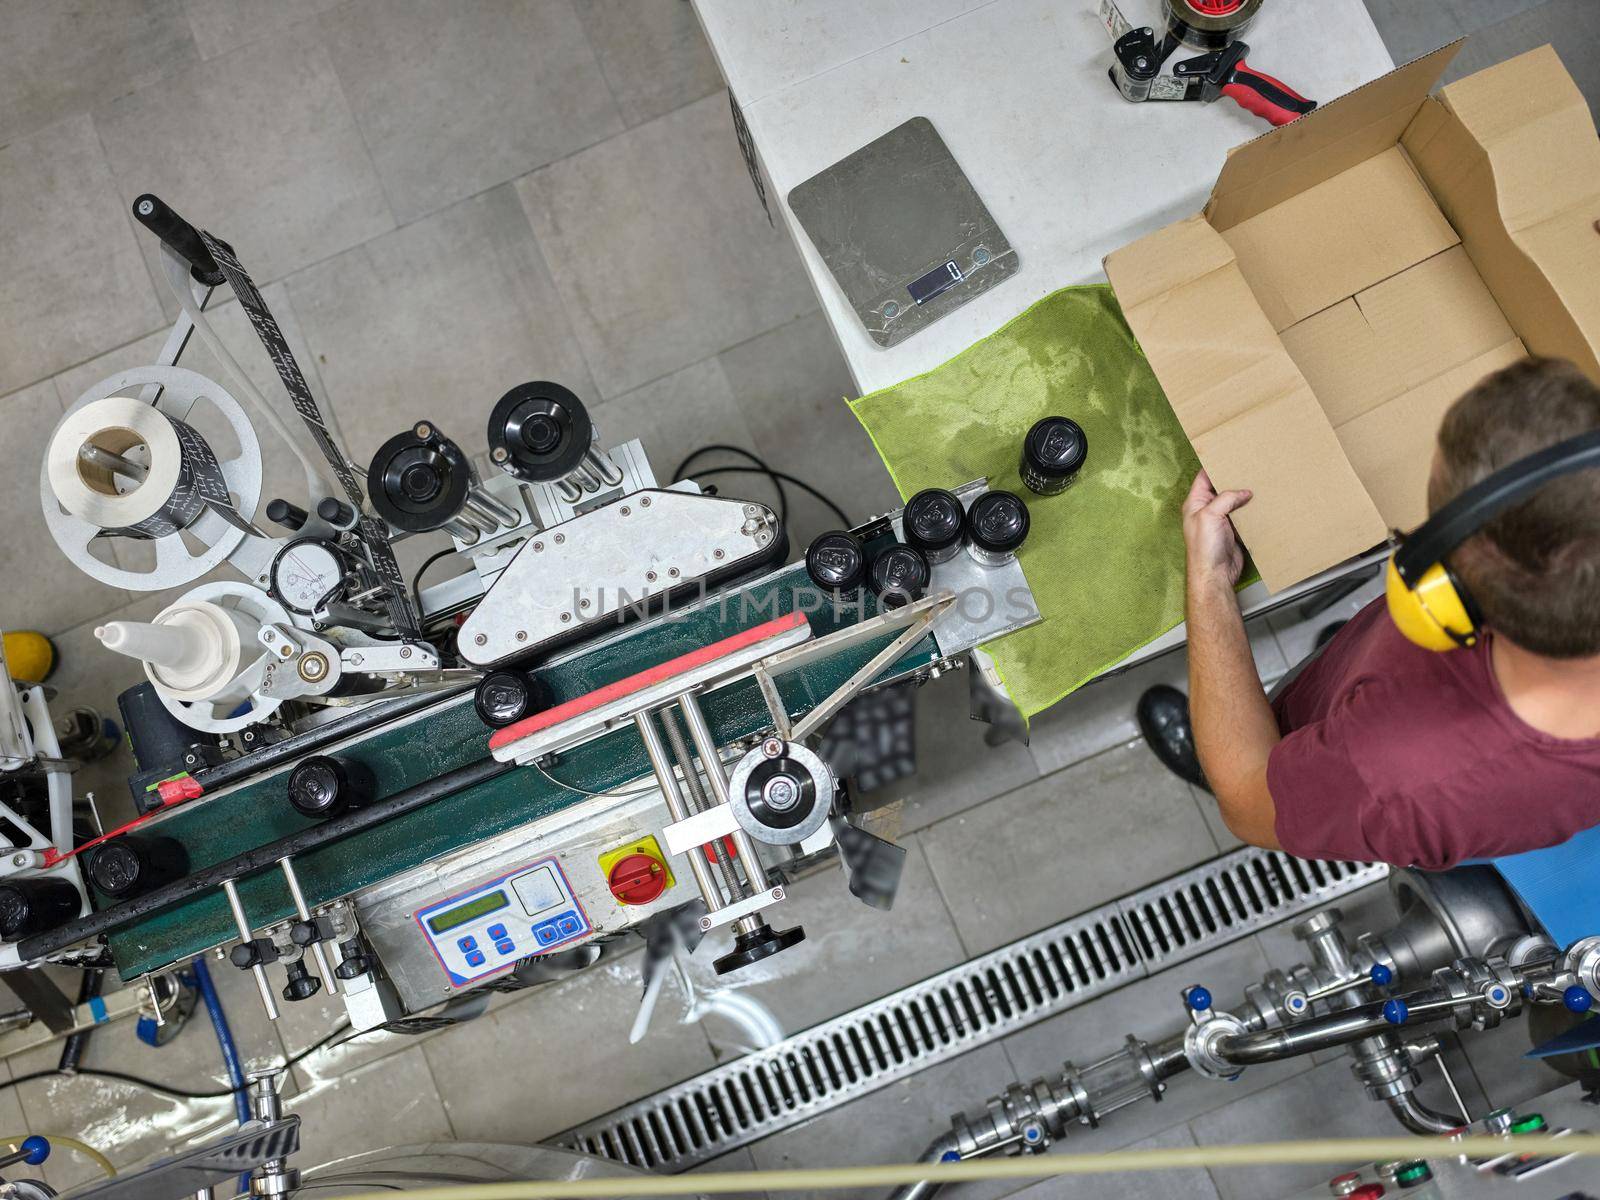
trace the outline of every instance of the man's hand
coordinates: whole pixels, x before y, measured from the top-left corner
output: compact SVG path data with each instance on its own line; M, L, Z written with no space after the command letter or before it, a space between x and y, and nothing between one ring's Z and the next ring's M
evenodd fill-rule
M1196 477L1183 507L1183 531L1187 549L1187 568L1190 589L1217 580L1230 589L1237 583L1243 571L1244 551L1230 520L1230 514L1248 502L1253 494L1248 489L1216 492L1206 472L1202 469Z

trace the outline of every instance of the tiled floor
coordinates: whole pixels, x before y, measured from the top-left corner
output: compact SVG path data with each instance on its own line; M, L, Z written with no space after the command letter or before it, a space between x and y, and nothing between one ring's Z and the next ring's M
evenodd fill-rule
M607 436L641 436L662 474L708 440L748 447L823 488L859 520L896 499L867 439L839 401L851 385L790 244L760 210L736 148L726 95L688 4L678 0L272 0L0 0L0 376L3 623L54 634L64 659L55 681L63 700L102 703L136 678L127 661L96 652L91 626L111 613L147 618L163 601L87 582L57 554L39 518L36 481L43 440L64 406L113 370L150 360L174 305L156 268L155 242L128 219L127 202L147 190L230 239L253 270L356 459L422 415L471 444L498 395L526 378L558 379L584 395ZM733 984L794 1030L1235 845L1208 798L1165 776L1133 742L1132 701L1148 683L1183 675L1176 655L1089 688L1036 721L1031 746L988 747L967 714L964 679L945 679L919 695L920 774L883 795L872 819L910 847L906 881L892 917L857 905L832 871L804 882L791 903L809 941ZM497 999L486 1019L426 1037L371 1036L302 1065L293 1086L311 1158L425 1138L535 1140L738 1053L740 1033L715 1015L686 1025L691 1000L670 985L644 1044L625 1044L638 993L635 961L624 958L537 994ZM1177 986L1203 977L1225 992L1296 956L1280 929L1036 1027L733 1156L726 1165L892 1161L916 1152L950 1112L1071 1057L1092 1060L1131 1031L1158 1037L1178 1024ZM1338 1061L1253 1070L1233 1086L1178 1081L1165 1103L1129 1111L1074 1144L1107 1147L1272 1136L1315 1122L1334 1096L1339 1130L1390 1132ZM1600 98L1600 8L1590 0L1368 0L1397 59L1474 31L1456 74L1550 39L1592 99ZM230 1121L226 1101L185 1104L87 1080L46 1080L0 1091L4 1127L84 1133L126 1163ZM149 1050L122 1025L96 1035L87 1060L205 1087L221 1078L211 1035L199 1020L168 1048ZM331 1026L337 1007L320 998L265 1026L245 978L224 965L216 972L246 1054L257 1063L311 1045ZM1504 1101L1536 1088L1540 1076L1514 1064L1517 1032L1472 1044L1458 1068L1469 1093ZM1291 1178L1194 1173L1096 1185L1100 1195L1270 1196ZM1303 656L1319 624L1282 615L1252 629L1259 666L1269 679ZM275 381L235 304L217 310L218 331L265 387ZM82 775L109 816L126 803L121 753ZM296 466L280 445L267 446L267 497L295 487ZM832 521L818 504L796 497L791 532L799 546ZM83 1163L59 1156L45 1171L58 1186L89 1176ZM0 1067L18 1075L54 1061L43 1051ZM186 361L220 375L199 347ZM119 565L137 570L138 554L119 546ZM1042 1183L1029 1200L1062 1194Z

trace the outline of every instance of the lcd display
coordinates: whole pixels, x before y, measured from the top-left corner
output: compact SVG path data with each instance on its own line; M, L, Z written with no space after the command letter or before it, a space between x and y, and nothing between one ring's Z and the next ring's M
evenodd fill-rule
M494 891L475 898L456 907L427 919L428 928L435 934L441 934L472 921L477 918L505 907L510 903L504 891Z

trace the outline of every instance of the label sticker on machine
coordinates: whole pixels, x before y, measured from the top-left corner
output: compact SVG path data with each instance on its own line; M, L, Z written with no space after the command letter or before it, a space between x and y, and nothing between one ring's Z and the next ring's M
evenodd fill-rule
M519 960L554 950L592 932L592 927L556 859L550 858L524 866L418 910L414 918L455 988L511 967Z

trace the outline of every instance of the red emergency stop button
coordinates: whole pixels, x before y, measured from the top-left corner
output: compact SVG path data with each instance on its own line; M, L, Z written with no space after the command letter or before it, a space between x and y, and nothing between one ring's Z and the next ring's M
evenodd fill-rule
M658 898L667 889L666 869L660 860L646 853L628 853L611 864L608 876L608 887L619 903L626 905L648 904Z

